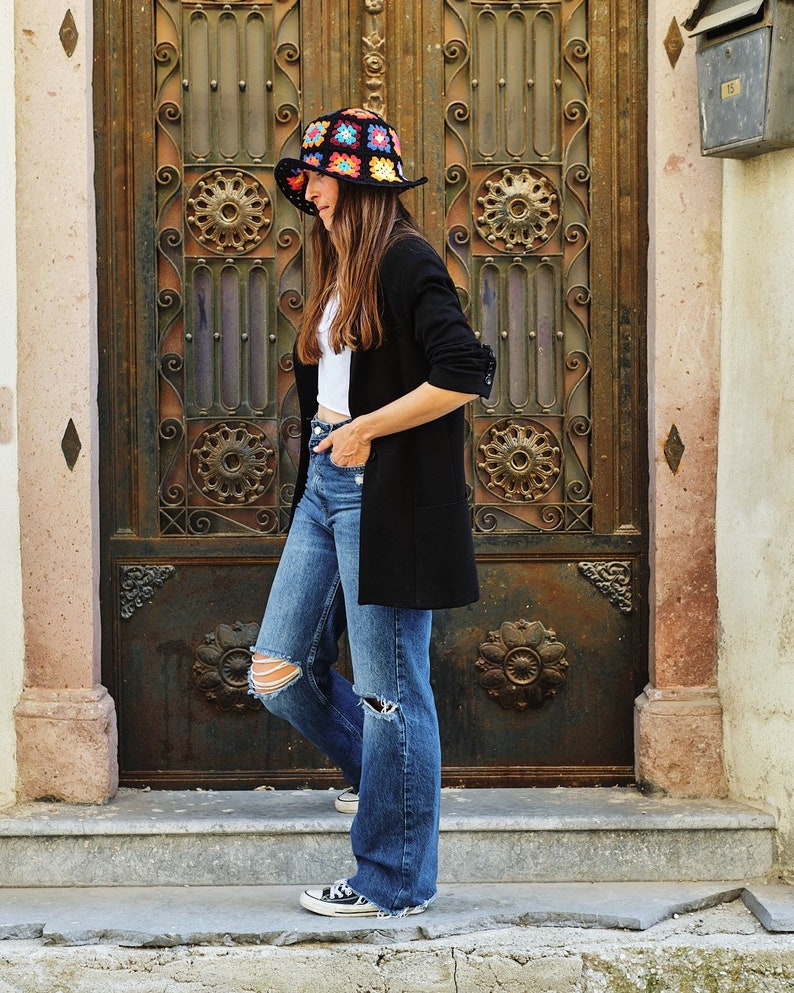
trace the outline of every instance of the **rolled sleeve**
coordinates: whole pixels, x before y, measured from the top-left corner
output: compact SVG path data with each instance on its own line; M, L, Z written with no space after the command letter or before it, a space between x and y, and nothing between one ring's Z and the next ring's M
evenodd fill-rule
M382 285L389 307L402 324L410 329L425 354L429 368L428 383L439 388L456 392L475 394L487 398L490 394L494 379L496 363L490 346L479 343L462 311L454 285L441 259L429 244L418 238L406 238L392 246L384 261Z

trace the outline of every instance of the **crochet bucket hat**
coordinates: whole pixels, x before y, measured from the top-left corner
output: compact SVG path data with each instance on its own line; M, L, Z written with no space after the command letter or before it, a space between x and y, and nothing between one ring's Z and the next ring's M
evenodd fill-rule
M397 132L381 117L373 112L359 108L349 108L324 115L310 123L304 131L301 142L300 159L282 158L275 167L275 179L281 191L299 209L309 214L317 214L316 207L304 197L307 183L306 171L310 170L355 183L375 187L403 190L428 182L426 177L411 181L404 177L400 144Z

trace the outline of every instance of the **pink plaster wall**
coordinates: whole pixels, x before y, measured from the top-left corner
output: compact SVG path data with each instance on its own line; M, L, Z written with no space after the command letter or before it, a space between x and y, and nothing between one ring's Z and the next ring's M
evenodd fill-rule
M81 37L74 55L68 59L58 34L67 7L27 0L17 4L17 157L18 267L20 488L26 651L26 685L45 687L90 687L99 680L99 650L96 404L95 259L92 120L90 86L90 24L81 5L71 5ZM60 444L71 417L83 446L73 471L69 471Z
M24 691L15 712L18 751L17 794L20 799L48 796L83 802L102 801L117 790L117 746L114 705L100 682L98 463L95 201L93 179L93 124L91 87L92 11L90 0L70 4L79 36L75 52L68 56L58 36L67 7L40 0L16 0L15 22L17 205L19 481L25 656ZM70 418L75 425L81 448L72 470L68 467L61 445Z
M649 272L648 303L650 567L650 684L638 699L635 720L635 756L637 781L647 788L680 795L724 794L722 709L716 689L717 623L715 524L720 344L721 216L721 162L701 157L694 41L684 35L684 48L674 66L664 43L669 31L686 20L694 4L659 0L649 4ZM674 424L685 447L679 467L671 470L663 449Z
M663 43L674 16L680 24L690 14L693 4L658 0L650 5L649 54L649 412L652 598L651 602L651 680L657 688L713 685L716 673L716 585L714 539L718 415L721 251L721 162L701 157L693 39L687 38L676 68L672 67ZM674 423L686 447L677 473L673 474L662 451Z

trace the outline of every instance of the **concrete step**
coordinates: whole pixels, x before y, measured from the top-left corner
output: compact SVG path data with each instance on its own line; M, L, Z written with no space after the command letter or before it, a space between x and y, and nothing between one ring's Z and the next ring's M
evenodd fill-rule
M794 988L794 944L791 934L768 932L749 909L748 888L738 900L734 885L683 883L442 884L437 901L425 914L401 919L370 918L348 921L321 918L300 909L294 886L0 889L0 992L5 993L246 993L284 993L320 989L325 993L480 993L509 990L536 993L790 993ZM776 920L791 920L793 887L753 887L752 902Z
M83 806L45 802L22 805L0 812L0 885L7 887L296 885L330 882L354 872L348 835L351 818L335 811L333 791L197 791L159 792L123 790L105 806ZM774 867L774 819L769 814L730 801L665 799L645 796L630 788L596 789L443 790L442 799L439 881L446 883L517 882L762 881L771 877Z

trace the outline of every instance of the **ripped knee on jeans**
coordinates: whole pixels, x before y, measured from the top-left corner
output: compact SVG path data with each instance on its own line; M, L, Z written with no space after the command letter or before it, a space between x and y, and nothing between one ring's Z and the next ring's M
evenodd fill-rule
M265 695L272 693L284 687L297 678L300 673L300 668L285 660L262 655L254 653L252 657L251 672L251 687L258 694Z
M398 708L396 703L372 697L364 697L362 701L377 713L385 717L395 714Z

